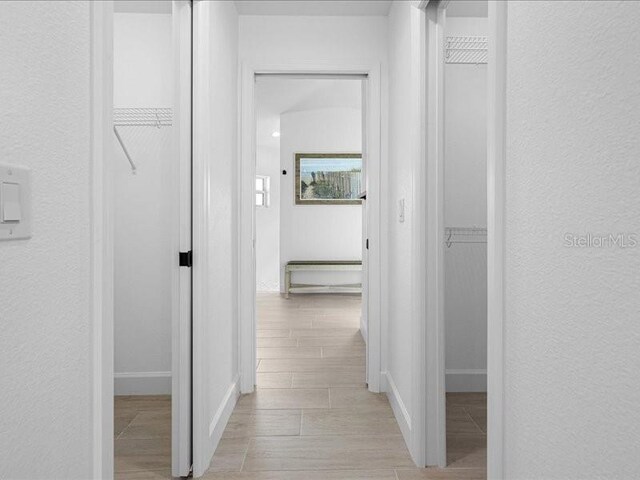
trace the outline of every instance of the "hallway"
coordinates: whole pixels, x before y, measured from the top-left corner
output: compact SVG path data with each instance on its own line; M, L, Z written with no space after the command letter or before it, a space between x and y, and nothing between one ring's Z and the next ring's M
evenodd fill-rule
M233 476L228 473L210 474L209 479L239 479L356 478L395 479L394 468L413 466L386 396L367 392L365 382L365 345L359 331L361 297L336 295L292 295L288 301L276 294L260 294L258 298L257 389L255 393L240 398L211 463L211 472L271 472L268 476L248 474ZM339 470L357 470L347 477ZM282 471L299 471L288 475Z
M484 479L484 469L419 470L414 467L386 396L368 392L365 383L365 345L359 331L360 297L343 295L293 295L289 301L276 294L259 294L258 299L257 391L241 397L228 424L205 478L209 480L349 480Z

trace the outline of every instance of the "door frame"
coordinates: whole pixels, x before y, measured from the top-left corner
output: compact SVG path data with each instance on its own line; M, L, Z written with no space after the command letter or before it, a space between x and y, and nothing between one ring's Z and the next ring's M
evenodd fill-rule
M426 106L421 117L426 123L421 130L421 138L426 138L426 145L422 153L426 164L426 205L421 216L426 219L426 324L424 340L426 347L425 362L414 364L426 382L422 404L426 431L424 448L427 465L446 466L446 408L444 314L444 110L444 60L446 7L450 0L422 0L414 3L421 16L419 28L426 32L425 36L415 36L411 47L419 53L418 62L426 80L419 92L420 104ZM488 391L487 454L487 478L499 480L504 479L504 381L505 265L506 105L506 58L507 2L489 0L488 27L489 50L488 79L487 193L488 199L487 235L488 249L488 282L487 387Z
M114 171L112 166L113 150L112 132L113 118L113 0L90 3L91 26L91 195L91 315L93 360L92 371L92 438L93 479L111 479L114 475L113 423L114 419L114 283L113 279L114 253Z
M93 479L111 479L114 475L114 450L113 433L114 411L114 217L115 193L114 189L115 173L112 165L113 151L113 66L114 0L106 0L99 2L90 2L91 46L91 179L91 262L91 317L93 358L92 367L92 449ZM207 245L204 219L205 211L194 212L193 234L205 239L200 244L200 255L205 256ZM195 309L195 286L202 285L202 280L206 278L206 270L200 267L193 269L194 321L203 315ZM181 212L176 208L170 212L172 222L178 226ZM180 238L177 234L172 237L172 243L177 257L180 246ZM194 163L193 170L196 175L204 168L203 162ZM172 328L172 347L176 344L175 321ZM179 269L173 269L172 282L176 285ZM176 304L179 300L175 287L171 303ZM189 0L175 0L182 7L189 4ZM194 189L193 198L195 204L204 202L204 196L199 203ZM174 116L174 125L179 124L180 119ZM172 362L172 371L176 364Z
M172 0L172 28L174 52L173 70L174 80L173 134L174 132L173 156L177 161L172 164L173 178L179 178L179 187L172 192L174 208L171 221L179 223L179 227L173 231L172 246L174 252L190 252L193 247L193 174L193 161L192 148L193 138L192 105L193 85L192 81L193 65L192 59L193 45L193 8L190 0ZM173 477L188 477L193 463L193 403L192 388L193 354L192 342L193 290L194 269L182 267L175 263L172 270L172 366L171 421L172 457L171 464Z
M240 195L238 244L239 260L238 288L239 356L240 383L241 393L250 393L254 391L256 380L256 287L255 244L255 167L256 150L255 75L307 76L311 78L325 76L341 77L356 76L366 76L366 97L362 100L368 116L363 137L366 141L367 163L366 171L367 209L369 215L367 228L370 248L368 254L368 276L367 379L369 391L381 392L382 350L382 273L386 244L381 234L383 201L381 193L382 143L381 109L382 105L381 88L381 65L377 63L365 65L348 63L314 64L299 63L291 64L260 64L242 63L240 75L240 114L241 118L240 161L238 174Z

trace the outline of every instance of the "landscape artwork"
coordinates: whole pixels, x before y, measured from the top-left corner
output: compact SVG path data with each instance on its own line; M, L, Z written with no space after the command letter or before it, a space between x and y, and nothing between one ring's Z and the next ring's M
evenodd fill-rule
M345 205L354 205L361 204L360 195L363 191L362 160L361 154L295 154L295 204L300 205L316 205L320 204Z

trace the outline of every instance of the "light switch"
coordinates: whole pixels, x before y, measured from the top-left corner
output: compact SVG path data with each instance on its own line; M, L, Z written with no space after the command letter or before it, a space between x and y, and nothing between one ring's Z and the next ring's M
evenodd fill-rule
M9 222L20 222L22 218L20 198L20 186L16 183L2 183L0 189L0 200L2 204L2 220L4 223Z
M30 173L29 169L15 165L0 164L0 240L21 240L31 238L31 196Z

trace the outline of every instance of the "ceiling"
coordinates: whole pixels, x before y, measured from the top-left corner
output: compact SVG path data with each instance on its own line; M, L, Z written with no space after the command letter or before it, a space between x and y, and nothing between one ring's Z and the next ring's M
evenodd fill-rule
M446 11L446 15L450 17L488 17L488 0L452 0L447 6Z
M352 79L288 79L280 77L258 77L256 88L257 144L262 146L279 147L279 139L272 137L272 132L280 130L280 115L287 112L336 107L341 107L361 109L361 81Z
M244 15L286 15L309 16L387 16L392 0L235 0L236 7L239 14Z
M234 0L239 15L282 15L319 16L386 16L390 10L391 0ZM172 0L116 0L114 10L118 13L172 13ZM488 17L488 0L452 0L447 7L447 15L454 17Z
M114 3L114 12L119 13L153 13L172 14L172 4L171 0L116 0Z

